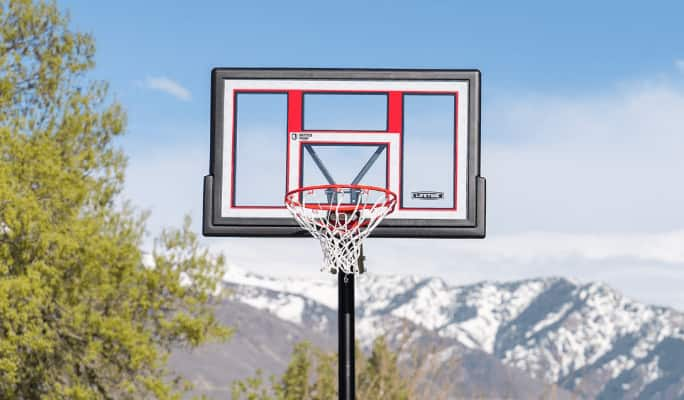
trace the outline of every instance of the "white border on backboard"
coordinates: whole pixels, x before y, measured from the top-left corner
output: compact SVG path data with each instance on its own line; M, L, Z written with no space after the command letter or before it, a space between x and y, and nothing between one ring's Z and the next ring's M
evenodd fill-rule
M233 91L240 90L287 91L291 90L312 91L337 91L341 92L366 91L398 91L402 92L451 93L458 92L457 118L457 163L456 210L431 209L398 209L387 219L427 219L458 220L467 219L468 179L468 148L470 127L468 126L469 106L469 87L467 81L376 81L370 80L354 81L344 80L340 81L326 80L315 81L255 79L225 79L223 126L219 127L223 132L223 137L232 139L232 124L234 119ZM244 218L256 217L261 218L291 218L289 212L284 208L233 208L231 196L232 184L233 140L224 140L222 152L223 171L221 217ZM325 132L326 134L350 137L349 141L362 141L364 136L379 135L385 138L392 136L399 140L397 133L379 132L361 132L347 133ZM390 170L396 169L397 179L391 179L395 184L399 182L400 161L397 156L391 163ZM289 179L289 189L295 189L299 179ZM292 174L292 156L290 158L289 174ZM323 132L305 131L308 133L323 134ZM397 150L392 150L395 155L399 150L397 143ZM291 132L287 132L289 144ZM391 187L393 191L400 189Z

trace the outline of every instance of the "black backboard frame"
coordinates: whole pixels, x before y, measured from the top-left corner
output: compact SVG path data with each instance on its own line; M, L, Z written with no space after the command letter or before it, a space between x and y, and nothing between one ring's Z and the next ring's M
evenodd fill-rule
M209 175L204 177L203 221L203 235L211 236L309 237L309 233L303 229L291 218L229 218L220 216L221 205L223 156L223 109L224 79L348 80L414 80L467 81L469 85L468 114L468 176L467 220L386 220L373 231L371 237L444 238L484 238L486 233L485 220L486 204L485 179L480 176L481 148L481 76L480 70L406 69L352 69L246 68L215 68L211 74L211 95L210 156Z

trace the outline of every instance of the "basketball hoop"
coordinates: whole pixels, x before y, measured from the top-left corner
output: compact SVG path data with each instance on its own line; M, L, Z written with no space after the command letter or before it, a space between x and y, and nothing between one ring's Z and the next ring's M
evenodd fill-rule
M341 271L347 274L360 273L359 266L362 242L387 215L393 212L397 201L396 194L386 189L372 186L347 184L347 185L336 184L303 187L288 192L285 197L285 205L300 225L311 233L313 237L319 240L323 253L323 270L327 269L334 273Z

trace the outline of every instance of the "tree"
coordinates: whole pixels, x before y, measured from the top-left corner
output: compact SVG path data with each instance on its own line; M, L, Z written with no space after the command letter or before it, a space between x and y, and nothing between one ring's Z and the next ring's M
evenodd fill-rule
M233 383L232 396L234 400L244 399L251 400L325 400L337 398L337 353L329 353L313 347L307 341L295 345L292 358L284 374L279 378L271 377L271 388L267 387L259 370L255 377ZM407 400L412 398L409 383L400 373L397 361L397 354L391 351L382 336L374 341L371 354L367 359L358 349L356 357L357 380L356 397L360 400L373 400L377 399L396 400Z
M398 355L390 350L383 336L381 336L374 341L370 357L366 361L364 367L358 377L359 385L360 398L369 399L378 399L409 400L409 388L406 380L401 375L399 371L398 360Z
M313 363L311 359L311 347L306 341L295 345L292 358L281 380L281 384L275 387L279 399L286 400L298 400L310 398L309 394L313 391L309 388L309 384L311 372L311 368Z
M209 304L222 270L223 257L214 257L200 247L187 219L183 228L165 231L156 241L149 263L141 249L145 231L145 215L123 200L120 194L124 180L125 156L112 142L125 131L125 114L120 104L110 101L106 83L89 80L87 74L94 66L95 45L91 35L71 31L68 19L53 2L25 0L0 0L0 399L60 398L103 399L176 398L183 387L181 379L170 379L165 360L173 346L196 346L209 339L228 337L229 331L217 324Z

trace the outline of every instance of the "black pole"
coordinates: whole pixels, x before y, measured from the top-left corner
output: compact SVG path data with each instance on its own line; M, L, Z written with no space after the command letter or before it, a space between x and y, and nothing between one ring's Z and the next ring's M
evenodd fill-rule
M338 276L338 364L339 400L355 400L355 352L354 346L355 342L354 325L354 275L339 271Z

